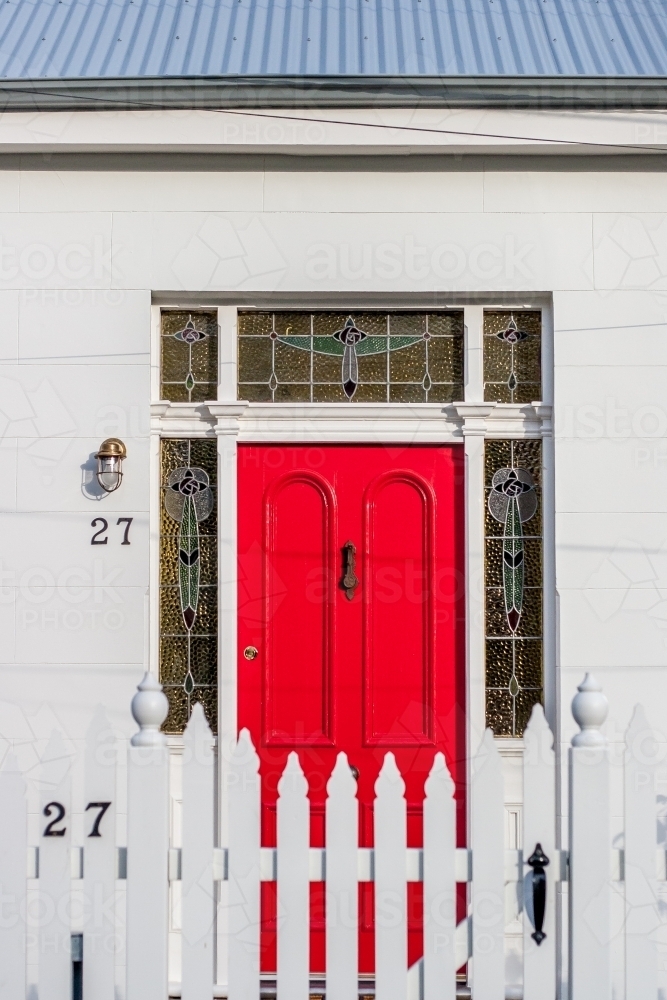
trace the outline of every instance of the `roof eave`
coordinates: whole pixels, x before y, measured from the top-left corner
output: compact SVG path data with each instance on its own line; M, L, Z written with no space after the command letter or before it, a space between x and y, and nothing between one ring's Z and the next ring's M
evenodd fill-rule
M220 77L171 77L0 80L0 111L98 111L180 109L326 108L429 108L482 108L580 110L658 110L667 108L667 77L627 77L405 76L229 76Z

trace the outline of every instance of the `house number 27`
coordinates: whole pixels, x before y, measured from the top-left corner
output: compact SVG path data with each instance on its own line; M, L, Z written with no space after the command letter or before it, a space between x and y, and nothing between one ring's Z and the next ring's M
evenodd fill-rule
M104 517L96 517L91 523L91 527L95 528L99 525L102 525L93 533L90 545L106 545L108 542L107 532L109 527L108 522ZM116 526L125 525L121 545L131 545L129 535L130 527L133 520L133 517L121 517L116 521Z
M64 837L67 829L65 825L61 825L67 814L64 805L56 801L52 801L45 806L42 814L50 820L43 831L43 837ZM110 801L88 802L85 811L97 809L91 829L87 837L101 837L100 824L106 812L111 805Z

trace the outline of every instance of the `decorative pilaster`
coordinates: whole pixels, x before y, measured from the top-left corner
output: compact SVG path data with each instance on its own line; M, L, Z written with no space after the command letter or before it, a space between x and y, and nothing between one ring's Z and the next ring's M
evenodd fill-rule
M600 730L608 711L608 703L600 684L587 673L572 702L572 713L581 730L573 737L569 755L570 796L569 811L570 836L569 933L570 965L569 1000L611 1000L611 879L610 764L607 740Z

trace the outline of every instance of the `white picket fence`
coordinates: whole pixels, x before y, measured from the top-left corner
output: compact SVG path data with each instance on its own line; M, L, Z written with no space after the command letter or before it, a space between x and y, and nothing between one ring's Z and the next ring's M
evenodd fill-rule
M489 731L474 759L469 790L469 847L456 848L454 786L442 754L437 755L425 786L423 849L407 849L404 783L392 754L387 752L375 789L373 849L358 849L357 784L342 753L327 785L326 849L310 848L308 787L295 752L290 755L278 787L277 848L261 848L259 760L246 731L242 732L224 773L226 843L216 845L217 784L213 740L200 707L196 707L186 731L182 767L182 842L178 850L169 844L169 753L159 729L166 701L157 682L147 674L133 702L133 713L140 727L129 750L127 785L127 837L116 844L116 771L113 737L92 726L86 751L84 822L72 814L71 776L62 739L54 734L41 759L39 814L29 816L26 782L10 752L0 774L0 999L9 1000L165 1000L172 995L188 1000L259 1000L260 994L291 1000L326 994L326 1000L357 1000L360 991L382 1000L450 1000L470 993L456 973L464 967L474 1000L544 1000L569 995L570 1000L612 1000L612 951L623 950L624 983L613 990L618 1000L658 1000L658 939L667 922L659 904L658 881L666 878L664 845L657 846L656 776L661 757L641 708L636 709L625 742L623 840L612 843L609 748L600 730L608 705L595 680L586 676L572 705L580 729L569 751L569 848L561 849L556 836L556 767L552 734L538 705L523 739L523 851L505 850L502 760ZM375 883L375 981L360 985L358 977L357 899L360 880ZM274 983L259 975L260 882L277 881L277 975ZM309 975L309 882L326 882L326 967L324 982L315 987ZM423 960L407 968L407 883L423 881ZM181 983L168 983L170 884L180 881ZM506 987L506 925L518 913L523 923L523 985ZM468 884L468 917L457 924L457 884ZM536 942L542 881L546 888L541 944ZM533 870L527 861L540 844L544 869ZM620 900L622 920L611 925Z

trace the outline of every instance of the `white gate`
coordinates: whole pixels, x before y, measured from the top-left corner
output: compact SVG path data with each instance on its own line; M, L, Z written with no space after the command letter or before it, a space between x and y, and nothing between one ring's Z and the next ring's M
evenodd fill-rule
M376 784L374 849L358 849L356 783L342 753L327 785L326 849L310 848L308 787L296 754L291 753L279 784L276 849L260 847L260 764L247 732L242 732L223 776L228 843L215 845L216 790L213 739L198 705L184 734L182 843L178 850L169 844L169 754L160 729L167 703L156 679L146 674L131 707L140 728L129 749L127 784L127 837L116 844L117 749L102 718L93 721L87 739L83 825L72 814L69 762L60 736L55 733L42 756L39 817L28 817L26 782L10 752L0 773L0 999L10 1000L165 1000L171 996L191 1000L259 1000L260 994L295 1000L326 994L326 1000L357 1000L357 882L372 881L375 895L375 981L361 990L381 1000L453 1000L458 992L478 1000L548 1000L569 992L570 1000L612 1000L611 950L623 949L625 984L615 995L630 1000L658 1000L658 938L667 928L658 900L658 880L666 878L664 845L657 850L656 747L642 708L636 708L625 745L623 847L611 847L610 750L600 728L607 714L606 697L588 674L572 704L579 731L569 752L569 850L561 850L556 836L556 769L552 735L540 706L535 707L523 741L523 851L505 851L502 763L489 730L472 762L469 847L456 848L454 786L442 754L437 754L425 787L423 849L407 848L405 787L392 753L387 753ZM259 968L261 881L277 882L277 982L262 981ZM309 978L309 884L326 882L326 978L316 987ZM505 937L507 884L514 884L523 922L523 987L505 990ZM407 968L407 882L424 884L424 959ZM169 885L180 882L181 983L168 983ZM468 915L457 924L457 884L468 883ZM622 921L612 919L621 897Z

